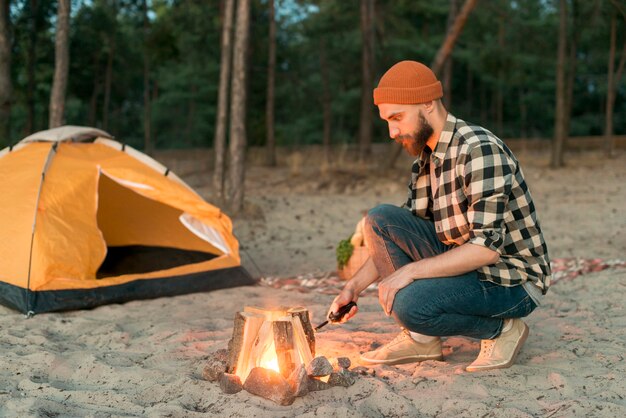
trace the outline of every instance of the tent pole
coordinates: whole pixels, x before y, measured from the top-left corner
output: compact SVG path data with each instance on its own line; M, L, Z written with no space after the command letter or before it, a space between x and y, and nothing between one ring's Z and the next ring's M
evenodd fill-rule
M53 158L56 153L59 142L55 142L50 149L46 161L42 170L40 183L37 196L33 219L29 254L28 273L27 279L26 298L25 302L26 310L25 317L30 318L36 313L31 308L30 285L34 239L37 217L42 190L46 174Z

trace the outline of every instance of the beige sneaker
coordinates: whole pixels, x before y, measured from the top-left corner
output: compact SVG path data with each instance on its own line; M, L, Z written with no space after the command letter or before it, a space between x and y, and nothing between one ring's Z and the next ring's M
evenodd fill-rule
M466 371L471 372L511 367L517 355L524 343L529 333L529 328L521 319L515 318L510 329L493 340L481 340L481 350L479 355L475 361L466 367Z
M392 341L376 350L361 354L360 359L362 363L366 364L375 365L380 364L391 365L425 361L426 360L443 360L441 338L434 338L432 342L428 343L420 343L413 340L407 330L403 330L399 335L395 337Z

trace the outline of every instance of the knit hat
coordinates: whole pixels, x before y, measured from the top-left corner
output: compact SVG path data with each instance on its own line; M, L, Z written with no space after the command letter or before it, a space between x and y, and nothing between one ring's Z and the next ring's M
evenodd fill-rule
M401 61L390 68L382 77L379 82L378 87L374 89L373 93L374 101L376 105L383 103L406 104L418 104L441 98L443 95L442 85L437 79L435 75L427 66L415 61Z

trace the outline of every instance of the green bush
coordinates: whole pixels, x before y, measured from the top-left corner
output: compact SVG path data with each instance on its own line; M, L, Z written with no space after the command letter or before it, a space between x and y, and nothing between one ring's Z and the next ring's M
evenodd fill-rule
M336 249L336 255L338 266L341 270L347 263L351 256L353 252L354 248L350 241L351 236L348 239L342 240L339 243Z

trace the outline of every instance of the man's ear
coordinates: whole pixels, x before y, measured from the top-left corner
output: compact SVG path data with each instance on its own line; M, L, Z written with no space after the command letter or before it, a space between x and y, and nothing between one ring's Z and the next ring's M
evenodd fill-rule
M432 113L434 109L434 103L433 101L430 101L423 103L424 109L427 113Z

